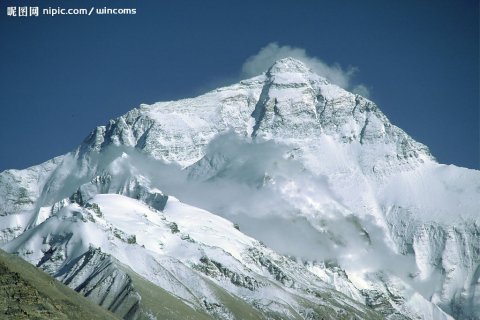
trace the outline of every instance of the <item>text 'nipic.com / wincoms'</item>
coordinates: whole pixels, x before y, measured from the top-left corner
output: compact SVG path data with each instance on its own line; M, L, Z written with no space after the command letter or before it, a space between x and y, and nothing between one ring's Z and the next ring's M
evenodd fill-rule
M14 6L12 7L7 7L7 16L14 17L37 17L41 15L48 16L71 15L84 15L88 16L97 15L133 15L137 14L137 8L119 8L101 7L79 8L48 7L44 8L35 7L31 6Z

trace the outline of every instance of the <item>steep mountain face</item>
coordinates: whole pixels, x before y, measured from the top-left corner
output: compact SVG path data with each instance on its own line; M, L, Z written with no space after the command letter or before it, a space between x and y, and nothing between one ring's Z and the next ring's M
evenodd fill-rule
M264 74L195 98L142 106L94 130L76 150L40 165L23 170L8 170L0 173L0 234L5 250L15 253L120 316L130 318L164 315L187 318L317 318L460 319L480 319L480 228L478 211L480 207L480 172L436 163L427 148L390 123L373 102L329 83L298 61L289 58L278 61ZM166 303L151 302L152 291L164 298Z

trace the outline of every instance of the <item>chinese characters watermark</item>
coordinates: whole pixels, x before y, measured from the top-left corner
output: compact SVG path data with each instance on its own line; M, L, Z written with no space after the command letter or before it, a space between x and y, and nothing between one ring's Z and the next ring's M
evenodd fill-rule
M7 16L14 17L23 17L34 16L38 17L39 15L39 7L31 7L24 6L20 7L7 7Z

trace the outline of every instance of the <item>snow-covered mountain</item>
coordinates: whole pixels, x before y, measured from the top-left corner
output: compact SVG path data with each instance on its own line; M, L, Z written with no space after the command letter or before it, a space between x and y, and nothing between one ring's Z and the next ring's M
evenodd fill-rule
M278 61L264 74L195 98L141 106L95 130L72 152L25 170L8 170L0 173L0 221L2 248L18 255L120 316L133 319L139 317L246 319L388 318L393 319L480 319L480 172L437 163L426 147L392 124L372 101L331 84L295 59L287 58Z

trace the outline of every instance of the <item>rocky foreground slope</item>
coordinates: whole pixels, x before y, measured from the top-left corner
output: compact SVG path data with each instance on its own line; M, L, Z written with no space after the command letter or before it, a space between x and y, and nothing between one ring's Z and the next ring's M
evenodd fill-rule
M54 320L59 319L116 319L113 314L101 308L96 305L41 271L15 256L6 253L0 250L0 319L50 319Z
M0 173L0 220L2 247L39 267L95 302L126 318L148 317L240 319L318 319L360 318L415 319L480 319L479 269L480 261L480 172L437 163L426 147L392 124L372 101L345 91L315 74L299 61L288 58L277 61L265 74L205 94L196 98L141 106L93 131L77 149L40 165L23 170L8 170Z

